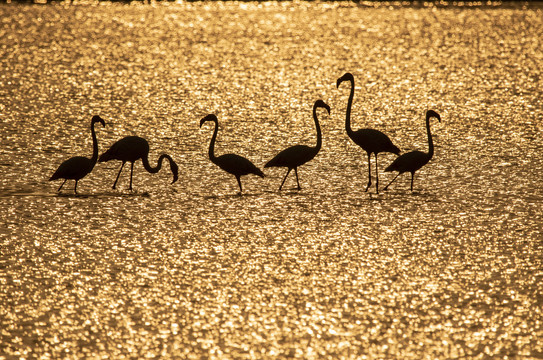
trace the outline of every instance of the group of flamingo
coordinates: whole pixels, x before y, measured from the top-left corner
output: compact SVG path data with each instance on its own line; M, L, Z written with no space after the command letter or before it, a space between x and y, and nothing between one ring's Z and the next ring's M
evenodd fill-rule
M108 150L98 157L98 145L94 125L99 122L105 128L105 122L100 116L94 115L91 121L91 131L93 143L93 154L90 159L82 156L72 157L61 164L49 180L64 179L58 190L59 192L68 179L75 180L74 191L77 195L77 182L91 172L97 162L106 162L112 160L119 160L123 163L111 188L115 189L122 170L126 162L131 162L130 183L129 190L132 190L132 181L134 164L137 160L142 159L143 166L150 173L156 173L161 169L163 160L168 159L173 177L172 185L178 178L178 167L172 157L166 154L159 155L157 166L153 167L149 164L148 156L149 152L149 143L144 139L137 136L127 136L114 143ZM427 153L420 151L413 151L400 155L400 149L394 145L388 136L377 130L366 128L355 131L351 128L350 121L352 104L354 96L354 77L350 72L337 79L337 88L345 81L350 81L351 88L347 106L345 127L348 136L367 153L368 161L368 181L365 192L371 187L371 154L375 155L376 179L376 192L379 193L379 178L377 164L377 155L385 151L399 156L385 169L385 172L397 171L398 173L384 189L385 191L402 173L411 172L411 191L413 191L414 173L429 162L433 156L434 148L430 126L430 117L441 121L440 115L431 109L426 112L426 125L429 149ZM287 172L279 188L281 190L289 174L293 169L296 175L297 189L301 189L298 176L298 167L312 160L318 153L322 144L322 137L316 109L323 108L330 114L330 108L323 100L317 100L313 107L313 116L317 132L317 141L316 146L296 145L284 149L266 163L264 167L287 167ZM200 126L209 121L214 123L214 130L209 147L209 157L211 161L225 171L235 176L239 187L239 194L242 194L241 176L253 174L264 178L264 173L249 160L236 154L225 154L217 157L214 152L214 147L218 131L218 120L215 114L209 114L200 120Z

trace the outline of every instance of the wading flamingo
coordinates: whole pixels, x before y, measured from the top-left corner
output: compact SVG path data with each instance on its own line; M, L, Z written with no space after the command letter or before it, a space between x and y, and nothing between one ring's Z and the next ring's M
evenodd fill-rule
M365 190L367 192L372 183L371 176L371 154L375 154L376 180L376 192L379 193L379 176L377 160L377 155L382 152L389 152L397 155L400 153L400 149L392 143L389 137L380 131L368 128L360 129L356 131L352 130L350 122L352 104L354 95L355 84L353 75L350 72L337 79L337 86L339 89L340 84L345 81L350 81L351 85L351 89L347 107L345 127L348 135L351 139L367 153L368 161L368 183Z
M225 171L235 176L239 186L240 191L239 194L242 194L241 176L250 174L254 174L263 178L265 174L259 169L249 160L239 155L229 153L217 157L214 153L214 147L218 131L218 120L215 114L210 114L201 119L200 124L200 129L204 123L208 121L214 122L215 125L214 130L209 147L209 157L211 161Z
M288 169L286 174L279 188L280 191L284 183L292 169L295 171L298 190L301 190L298 177L297 168L298 167L306 163L315 157L321 148L322 142L321 130L317 116L317 108L323 108L327 110L328 114L330 114L330 107L321 100L317 100L313 107L313 116L315 123L317 134L317 141L316 146L313 147L305 145L295 145L283 150L279 153L267 163L266 163L264 167L287 167Z
M176 182L178 178L178 166L170 156L166 154L162 154L158 159L158 163L156 167L151 167L148 160L149 148L148 142L143 138L136 136L127 136L117 141L105 152L101 155L98 161L101 162L106 162L112 160L121 160L122 164L112 187L114 190L122 170L126 162L131 162L130 183L129 190L132 191L132 187L133 169L135 161L142 158L142 163L145 169L150 173L156 173L161 169L163 160L166 159L170 162L170 168L173 175L173 179L172 184Z
M425 165L432 159L434 152L434 148L431 131L430 130L430 118L435 117L440 123L441 121L440 115L436 112L432 110L428 110L426 114L426 126L427 130L429 151L427 153L420 151L412 151L404 154L396 158L385 170L385 172L398 171L398 173L384 189L385 190L395 181L398 176L406 172L411 172L411 191L413 191L414 173Z
M61 178L65 179L57 190L59 193L63 186L68 179L72 179L75 180L74 193L77 194L77 187L78 181L84 177L92 171L97 161L98 155L98 144L94 126L97 122L101 123L103 127L105 127L105 123L103 119L97 115L92 117L91 124L91 131L93 143L93 154L90 159L82 156L73 157L63 162L51 177L49 181L55 180Z

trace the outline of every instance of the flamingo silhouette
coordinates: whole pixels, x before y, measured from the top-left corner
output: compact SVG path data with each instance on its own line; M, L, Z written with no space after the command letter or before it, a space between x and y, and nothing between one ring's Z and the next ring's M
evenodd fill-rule
M404 154L396 158L385 170L385 172L398 171L398 173L384 189L385 190L395 181L398 176L406 172L411 172L411 191L413 191L414 173L425 165L432 159L434 152L434 148L431 131L430 130L430 118L435 117L440 123L441 121L440 115L436 112L432 110L428 110L426 113L426 125L428 138L429 152L427 153L420 151L412 151Z
M367 192L372 183L371 174L371 154L375 154L376 180L376 192L379 193L379 177L377 159L377 155L382 152L390 152L398 155L400 153L400 149L394 145L388 136L377 130L366 128L353 131L350 124L351 111L355 88L353 75L350 73L346 73L337 80L337 88L339 88L340 84L345 81L350 81L351 85L351 89L347 107L345 127L348 135L351 139L367 153L368 159L368 183L365 190Z
M287 167L288 169L286 174L279 188L280 191L292 168L295 171L298 190L301 190L298 177L297 167L306 163L315 157L321 148L322 142L321 130L317 116L317 108L323 108L327 110L328 114L330 114L330 108L323 100L318 100L314 103L313 110L313 115L317 132L317 143L315 147L303 145L295 145L283 150L268 162L266 163L264 167Z
M90 159L82 156L73 157L63 162L48 181L52 181L61 178L65 179L57 190L59 192L68 179L75 179L74 193L77 194L77 187L78 181L91 172L97 162L98 154L98 144L94 126L97 122L101 123L104 128L105 126L105 122L100 116L96 115L91 118L91 131L93 143L93 154Z
M106 162L112 160L121 160L122 164L112 187L114 190L124 165L127 161L131 163L130 182L129 190L132 191L132 187L133 169L135 161L142 158L142 163L145 169L150 173L156 173L161 169L163 160L166 159L169 161L171 170L173 175L173 179L172 184L176 182L178 178L178 166L170 156L166 154L162 154L158 159L158 163L156 167L151 167L148 160L149 148L148 142L143 138L136 136L127 136L117 141L105 152L100 156L98 162Z
M217 157L214 153L214 147L218 131L218 120L215 114L209 114L200 120L200 129L205 122L210 121L214 122L215 126L209 147L209 157L211 161L225 171L235 176L237 180L240 190L239 195L242 194L241 176L251 174L257 175L263 178L265 174L259 169L249 160L239 155L229 153Z

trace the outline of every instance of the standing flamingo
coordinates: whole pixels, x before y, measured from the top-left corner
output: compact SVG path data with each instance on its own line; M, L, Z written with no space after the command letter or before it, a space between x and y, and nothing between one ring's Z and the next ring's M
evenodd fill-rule
M214 153L214 147L218 131L218 120L215 114L210 114L201 119L200 124L200 129L205 122L210 121L214 122L215 125L214 130L209 147L209 157L211 161L225 171L235 176L237 180L240 190L239 195L242 194L241 176L250 174L254 174L263 178L265 174L259 169L249 160L239 155L229 153L217 157Z
M388 136L377 130L366 128L353 131L350 124L350 118L355 86L354 83L354 77L350 72L337 79L337 86L339 89L340 84L345 81L351 81L351 89L347 107L345 127L349 137L367 153L368 159L368 174L369 180L365 190L367 192L372 183L371 176L371 154L375 154L376 180L376 192L379 193L379 177L377 161L377 155L381 152L389 152L397 155L400 153L400 149L394 145Z
M420 151L412 151L404 154L396 158L385 170L385 172L395 171L399 172L384 189L385 190L395 181L398 176L406 172L411 172L411 191L413 191L414 174L419 169L426 164L432 159L434 152L434 147L430 127L430 118L435 117L440 123L441 121L440 115L436 112L432 110L428 110L426 113L426 125L428 138L429 152L425 153Z
M321 100L317 100L313 107L313 115L317 132L317 143L315 147L312 147L304 145L295 145L283 150L275 156L275 157L265 164L265 168L270 167L287 167L288 169L286 174L279 188L280 191L291 170L294 169L295 171L298 190L301 190L298 177L297 167L302 165L314 158L320 150L322 143L321 131L317 115L317 108L323 108L327 110L328 114L330 114L330 107Z
M132 191L132 183L134 162L141 158L144 168L150 173L156 173L161 169L163 160L166 159L169 161L171 170L173 175L173 179L172 184L176 182L178 178L178 166L170 156L166 154L160 155L157 166L155 167L151 167L148 160L149 148L148 142L143 138L136 136L127 136L117 141L104 153L99 158L98 162L106 162L112 160L121 160L122 164L112 187L114 190L124 165L127 161L131 163L130 182L129 190Z
M90 159L82 156L73 157L63 162L54 173L49 180L49 182L63 177L64 181L57 190L59 193L63 186L68 179L75 179L74 193L77 194L77 182L91 172L97 162L98 154L98 144L94 127L95 123L100 122L104 128L105 127L105 123L103 119L97 115L94 115L91 120L91 131L93 143L93 154Z

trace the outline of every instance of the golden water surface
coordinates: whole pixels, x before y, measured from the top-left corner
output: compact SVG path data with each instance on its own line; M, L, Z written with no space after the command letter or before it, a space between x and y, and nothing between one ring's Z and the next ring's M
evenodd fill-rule
M370 7L341 3L203 3L144 5L108 4L92 5L0 5L0 359L115 358L259 359L266 358L329 359L542 358L543 354L543 12L536 7ZM416 173L414 193L409 190L410 174L403 174L386 192L364 191L367 181L367 155L345 135L345 121L349 84L336 88L336 80L347 71L354 74L356 87L352 112L352 128L371 127L385 132L403 152L428 149L424 118L427 109L437 110L443 121L431 121L436 153L431 162ZM99 113L107 127L96 127L100 153L123 136L138 135L149 140L151 165L165 151L179 164L179 180L172 186L169 167L149 175L138 161L134 169L134 192L128 191L129 166L125 166L117 190L110 189L121 162L100 163L78 185L79 196L74 196L71 179L57 195L59 181L47 181L62 161L77 155L91 157L90 118ZM293 172L281 192L277 190L287 169L265 168L266 177L243 176L243 195L239 197L236 179L208 161L207 151L213 128L209 123L199 128L199 120L208 113L217 113L220 127L215 152L244 155L260 168L282 149L295 144L315 145L316 137L311 108L318 98L331 106L331 114L318 110L324 144L315 159L298 169L302 190L297 191ZM380 190L395 174L383 172L396 155L384 153L379 155Z

